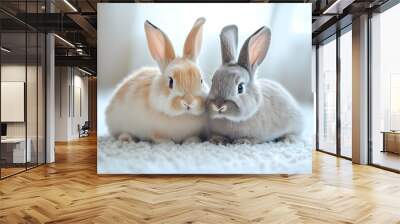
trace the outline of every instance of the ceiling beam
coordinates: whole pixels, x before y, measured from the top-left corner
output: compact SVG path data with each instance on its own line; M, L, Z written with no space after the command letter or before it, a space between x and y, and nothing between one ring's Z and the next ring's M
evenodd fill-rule
M67 16L83 29L91 38L96 38L97 36L97 30L88 22L86 18L79 14L75 14L76 13L72 14L67 14Z
M318 17L316 21L312 23L312 31L313 33L321 29L321 27L334 17L335 16L322 16Z
M344 10L345 9L355 1L356 0L336 0L326 8L323 12L323 14L342 14Z
M55 56L55 65L58 66L72 66L85 67L89 68L93 71L96 71L97 66L97 62L96 57L86 56Z

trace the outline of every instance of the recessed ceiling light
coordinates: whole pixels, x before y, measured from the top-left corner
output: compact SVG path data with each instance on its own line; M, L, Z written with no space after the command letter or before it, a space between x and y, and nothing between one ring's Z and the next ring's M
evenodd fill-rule
M67 4L74 12L78 12L78 10L67 0L63 0L65 4Z
M356 0L337 0L327 8L322 14L342 14L344 9L354 2Z
M90 76L94 75L93 74L85 70L78 67L78 71L79 70L84 73Z
M75 45L65 39L60 36L56 34L53 35L58 38L58 39L62 41L66 44L73 48L75 48Z
M10 53L12 51L4 47L1 47L1 51L3 51L7 53Z

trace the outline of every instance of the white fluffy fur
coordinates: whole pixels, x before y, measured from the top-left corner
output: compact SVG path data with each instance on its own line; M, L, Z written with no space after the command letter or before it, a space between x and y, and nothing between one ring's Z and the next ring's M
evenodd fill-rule
M155 78L154 83L151 87L150 98L150 103L156 110L161 111L170 116L176 116L181 115L186 112L183 110L179 111L172 109L170 103L172 99L178 96L182 96L185 94L176 88L173 88L168 96L163 95L159 87L159 82L167 82L168 77L172 76L173 70L178 68L181 66L187 66L184 64L172 64L166 68L163 75ZM206 99L209 88L206 83L203 82L200 91L193 92L196 96L200 96ZM198 109L189 111L190 114L199 115L203 114L205 111L205 107L200 107L195 103L198 101L194 101L194 102L191 106ZM197 67L195 63L189 60L184 61L192 66ZM202 74L200 69L198 69L201 75ZM183 106L183 100L182 103L182 108Z
M290 174L307 173L311 173L312 167L312 157L311 152L312 147L308 140L297 139L275 142L271 142L255 145L215 145L208 142L181 145L172 143L160 144L153 144L146 142L130 143L118 141L110 137L100 137L98 144L98 161L97 170L99 174L277 174L286 173Z
M204 128L206 121L206 115L204 114L200 115L186 114L175 116L170 116L154 108L149 110L147 107L149 99L144 98L139 96L135 97L134 92L137 87L135 82L134 84L128 91L122 101L113 105L112 101L115 100L115 94L110 104L106 111L106 122L110 133L117 137L121 134L125 134L127 133L136 138L143 140L150 140L158 142L170 141L181 142L187 138L200 135ZM137 75L156 75L160 77L158 69L144 68L126 79L116 91L117 92L119 88ZM159 101L159 97L157 93L159 89L155 87L151 87L153 93L150 94L151 102L156 103ZM151 137L157 132L162 133L166 138L155 139ZM156 86L156 81L152 83Z
M159 65L159 69L151 68L144 68L132 74L126 78L116 90L106 110L106 121L110 134L122 140L129 140L130 136L137 139L144 140L150 140L158 143L172 141L177 142L181 142L187 139L191 141L198 138L204 130L206 119L204 104L200 102L205 100L208 89L206 85L199 82L202 77L196 77L198 81L194 85L192 84L189 90L182 88L178 82L174 82L172 87L168 87L169 79L172 78L172 70L177 69L177 65L184 72L188 73L198 68L195 62L201 47L202 27L205 21L204 17L197 19L184 44L184 55L181 59L176 57L171 43L166 35L158 28L153 25L148 21L145 22L145 30L150 52L153 58ZM192 97L193 101L186 100L185 97ZM181 78L179 81L185 83L185 78ZM188 107L186 102L194 102ZM177 96L186 96L178 99ZM181 102L176 103L175 98Z

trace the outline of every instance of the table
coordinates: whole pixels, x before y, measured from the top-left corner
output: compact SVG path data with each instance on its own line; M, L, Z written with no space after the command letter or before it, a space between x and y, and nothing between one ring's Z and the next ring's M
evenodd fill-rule
M400 154L400 131L384 131L380 133L383 133L383 148L382 152L390 152L398 154Z

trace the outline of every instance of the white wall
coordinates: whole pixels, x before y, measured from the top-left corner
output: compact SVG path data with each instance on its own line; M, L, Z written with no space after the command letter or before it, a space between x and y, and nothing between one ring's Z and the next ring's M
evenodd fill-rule
M68 129L67 120L69 115L68 109L69 105L68 102L69 97L68 92L68 88L70 81L68 74L68 67L56 67L55 70L55 141L66 141L68 138Z
M82 126L86 120L87 122L88 120L88 77L86 76L82 76L83 73L80 73L76 74L77 70L75 70L74 81L73 86L74 84L74 96L72 96L74 99L74 108L71 109L73 110L71 124L72 129L71 131L71 135L75 138L79 137L79 133L77 128L78 124Z
M31 108L27 108L28 132L28 137L34 130L36 135L36 122L37 118L36 111L37 103L36 105L36 81L33 77L33 75L36 79L36 66L29 66L13 64L6 65L1 65L1 81L13 81L22 82L26 83L26 73L28 77L28 83L31 88L27 88L27 106ZM8 137L25 137L25 130L26 122L8 122L7 129L7 133ZM2 108L2 110L6 110L8 108ZM35 88L32 88L33 85Z
M311 4L198 4L194 3L186 4L114 4L100 3L98 7L98 124L98 135L106 134L104 118L104 111L112 91L121 80L133 71L143 66L156 66L148 51L143 25L147 19L165 32L171 40L177 54L181 55L184 41L195 20L200 17L206 17L203 34L203 44L199 59L199 64L205 77L206 82L210 83L211 77L221 62L219 33L224 26L235 23L239 29L239 49L247 38L259 28L265 25L271 28L272 32L271 45L267 56L259 69L259 77L269 78L277 81L284 85L301 103L313 104L313 98L311 86L311 22Z
M1 108L4 108L4 110L1 110L1 122L24 122L24 116L25 88L25 82L5 82L1 81Z
M4 82L22 82L26 83L26 69L28 72L28 74L32 74L32 70L33 72L34 68L36 73L36 68L35 68L31 66L25 67L25 65L10 64L8 65L2 65L1 68L1 81ZM8 136L11 137L24 137L25 135L25 126L24 122L10 122L12 123L8 123ZM8 109L6 108L1 108L2 111ZM22 113L24 113L24 107L20 109L22 109ZM3 99L6 96L2 96Z
M67 141L79 138L78 128L78 124L83 125L88 119L88 78L75 68L67 67L56 67L55 96L55 131L56 129L55 138L56 141ZM81 104L82 113L79 112L79 107L76 106ZM81 95L80 99L81 101L79 104L79 89Z

